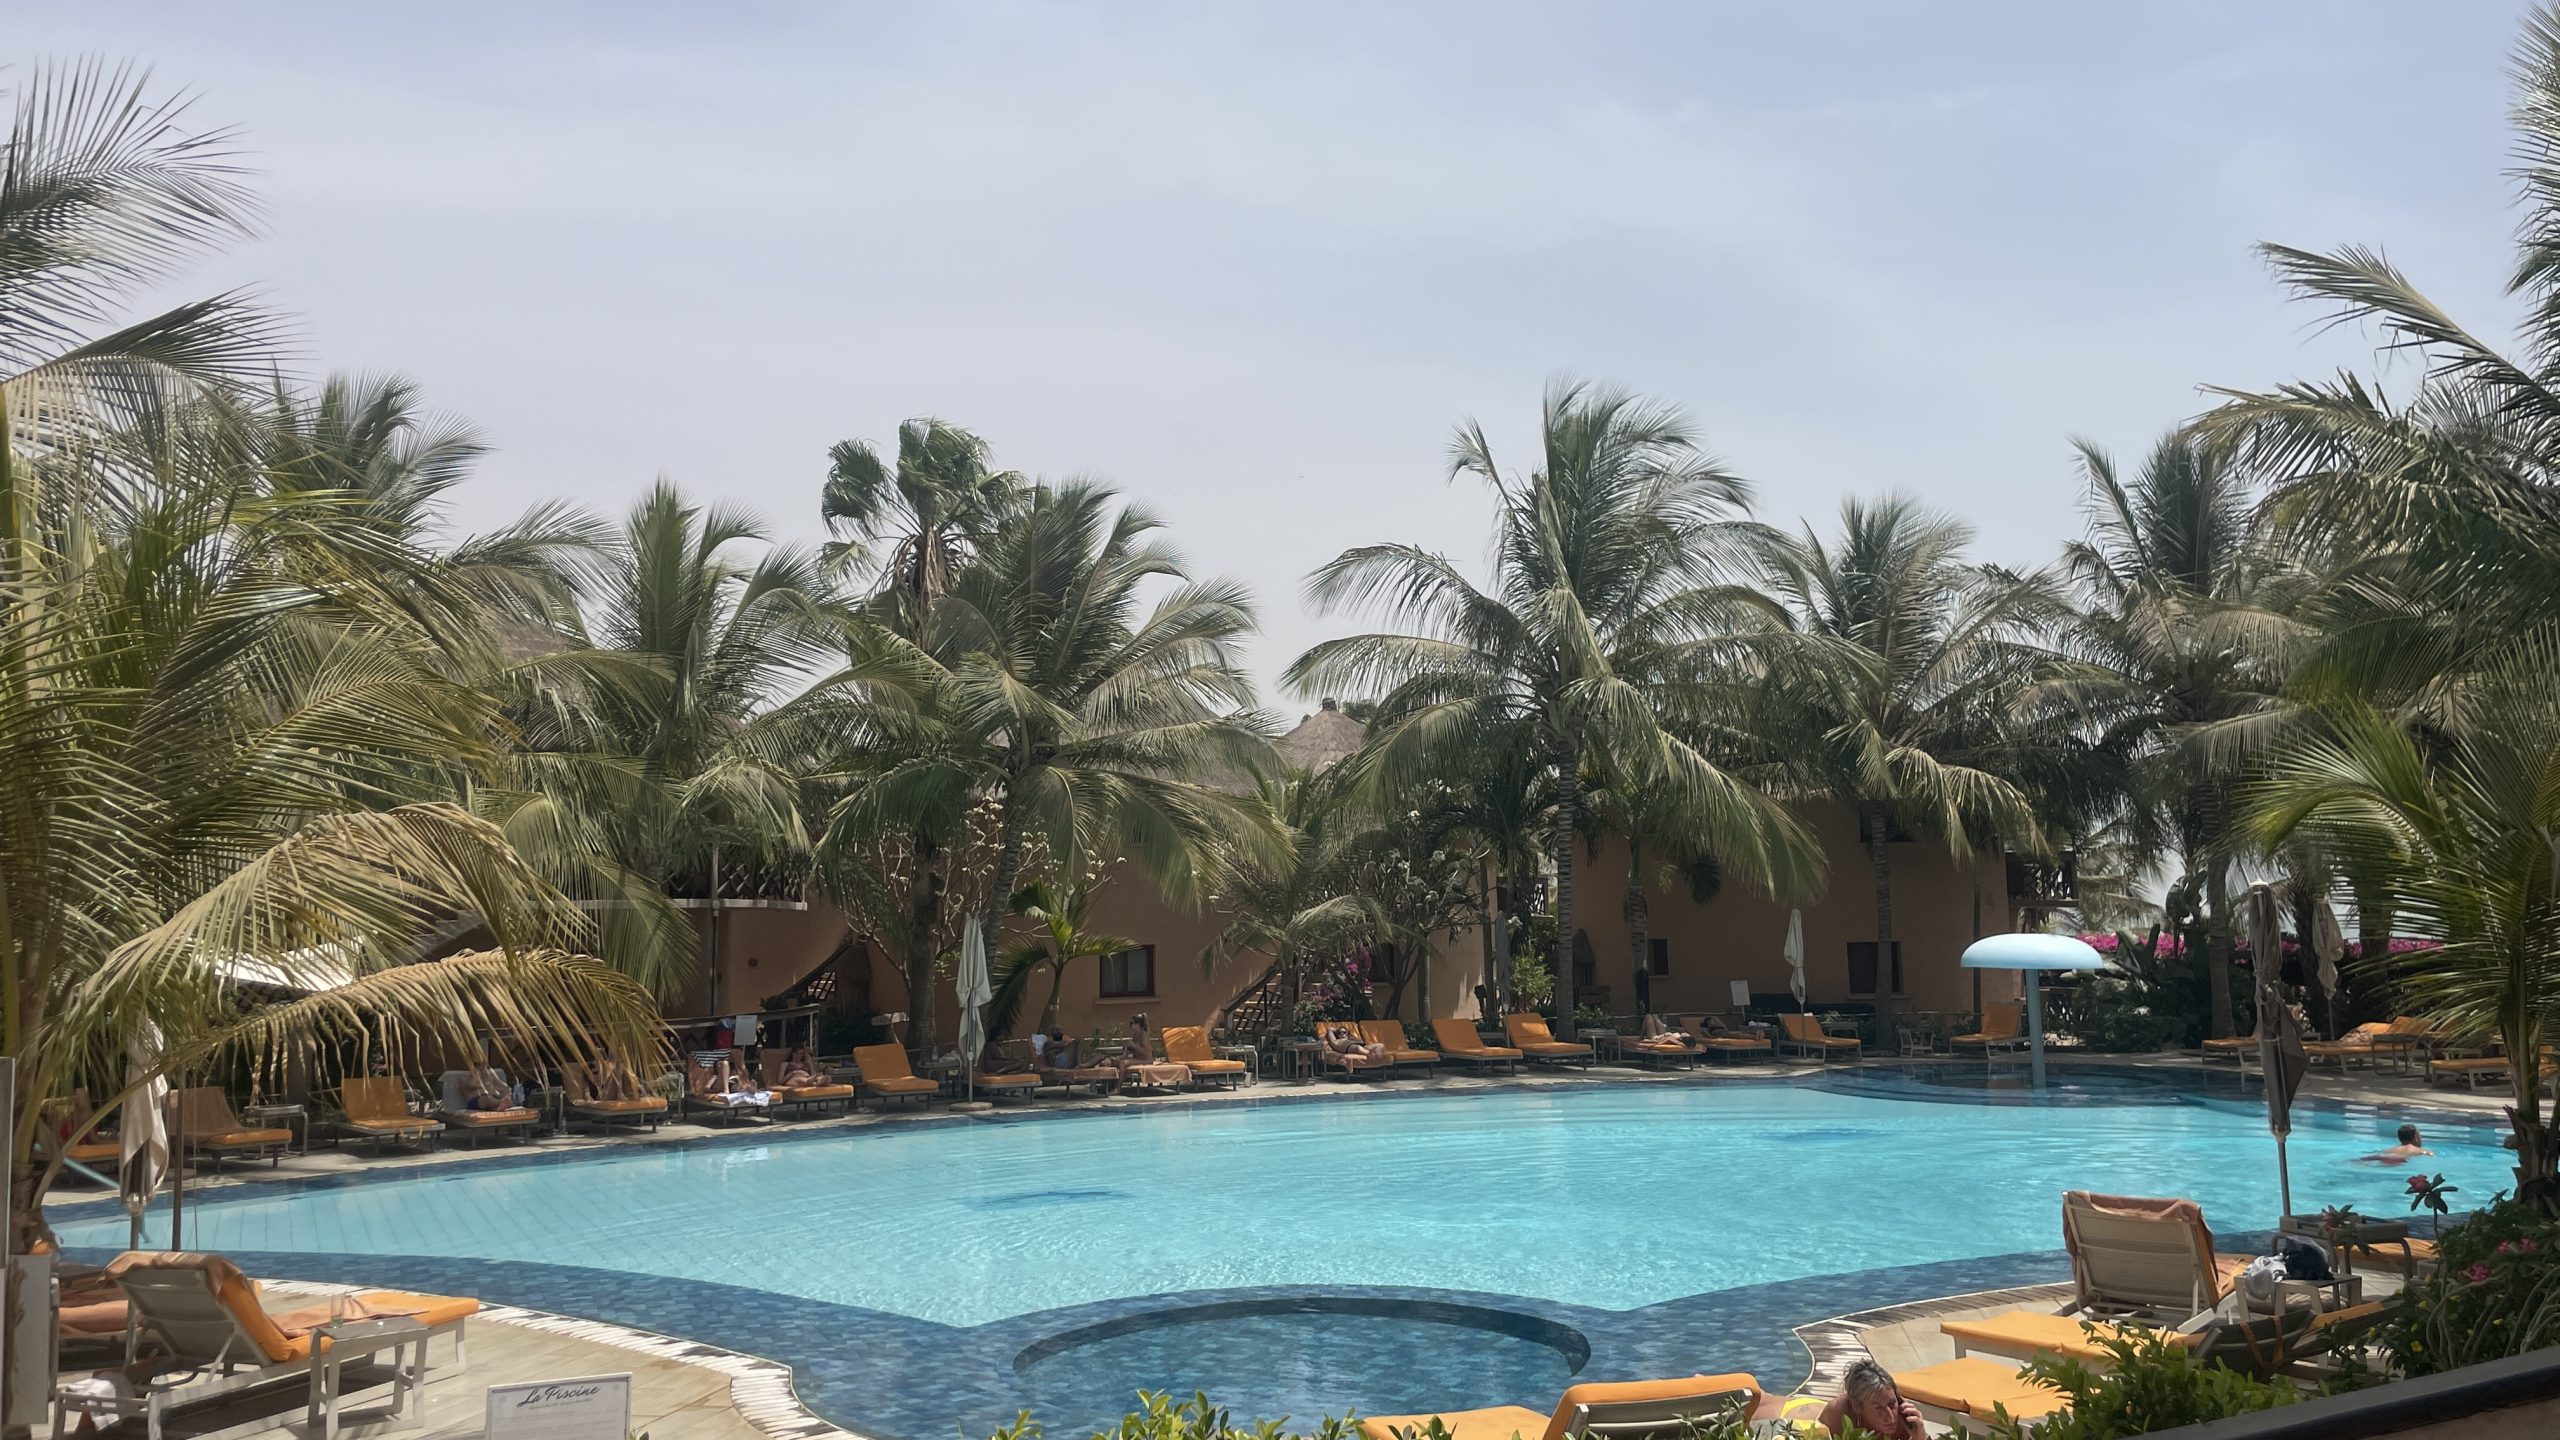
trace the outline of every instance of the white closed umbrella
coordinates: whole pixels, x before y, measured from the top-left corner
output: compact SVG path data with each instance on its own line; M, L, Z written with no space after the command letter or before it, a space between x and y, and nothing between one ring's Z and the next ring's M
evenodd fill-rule
M1806 994L1805 957L1801 909L1791 909L1788 924L1783 954L1790 971L1790 991L1800 1008L1805 1004Z
M2323 897L2313 906L2311 945L2317 960L2317 979L2332 1013L2330 1017L2334 1031L2334 1009L2339 988L2338 962L2344 954L2345 940L2335 912L2327 898Z
M993 1000L985 944L978 918L973 915L966 921L959 959L959 969L956 981L960 1008L959 1040L969 1098L974 1102L974 1065L986 1041L982 1008Z
M121 1198L130 1218L131 1248L140 1249L142 1217L169 1168L168 1097L171 1089L164 1074L156 1073L160 1061L157 1029L147 1022L127 1040L128 1078L148 1072L152 1077L127 1097L119 1117Z

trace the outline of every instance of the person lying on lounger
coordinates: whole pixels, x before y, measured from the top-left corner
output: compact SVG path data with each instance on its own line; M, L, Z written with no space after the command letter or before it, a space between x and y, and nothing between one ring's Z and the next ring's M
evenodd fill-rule
M814 1087L828 1083L817 1071L806 1047L791 1050L782 1067L781 1084L787 1088Z
M2415 1124L2402 1124L2397 1131L2397 1144L2385 1150L2355 1158L2361 1162L2388 1165L2402 1165L2412 1158L2435 1155L2433 1151L2424 1147L2421 1132Z
M1065 1035L1063 1028L1054 1028L1047 1034L1045 1043L1038 1053L1040 1066L1055 1070L1072 1070L1078 1068L1079 1041Z
M1147 1015L1142 1014L1132 1015L1125 1054L1097 1062L1101 1067L1117 1070L1125 1080L1132 1079L1137 1068L1159 1063Z
M1643 1018L1640 1038L1635 1042L1638 1048L1685 1053L1691 1046L1688 1037L1668 1026L1658 1014L1648 1013Z
M470 1093L466 1102L470 1110L480 1112L502 1111L517 1108L522 1104L522 1086L510 1086L496 1070L476 1067L470 1074Z
M729 1060L724 1059L719 1063L717 1075L709 1091L732 1107L770 1105L772 1098L772 1092L748 1087L741 1079Z
M1348 1026L1339 1022L1329 1024L1321 1038L1326 1048L1336 1055L1375 1063L1385 1061L1389 1056L1384 1046L1368 1042Z

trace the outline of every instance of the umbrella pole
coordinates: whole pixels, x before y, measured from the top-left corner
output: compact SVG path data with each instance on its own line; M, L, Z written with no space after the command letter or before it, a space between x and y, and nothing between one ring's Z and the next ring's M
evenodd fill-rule
M171 1178L172 1208L169 1248L173 1251L183 1250L180 1228L183 1210L184 1184L188 1160L183 1126L178 1123L180 1091L173 1091L169 1101L171 1113L171 1142L174 1161Z
M2031 1069L2033 1086L2039 1093L2046 1087L2044 1036L2041 1012L2040 977L2038 970L2027 969L2025 975L2031 1046Z
M2279 1133L2275 1138L2278 1159L2280 1192L2280 1217L2289 1217L2293 1212L2290 1196L2289 1167L2287 1156L2287 1137Z

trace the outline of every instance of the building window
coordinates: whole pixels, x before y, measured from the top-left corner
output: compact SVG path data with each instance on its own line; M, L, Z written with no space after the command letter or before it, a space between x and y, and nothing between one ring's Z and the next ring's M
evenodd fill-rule
M1670 973L1669 946L1666 939L1648 938L1648 971L1652 977L1668 977Z
M1849 993L1854 997L1874 996L1877 992L1878 967L1876 942L1849 942L1847 954ZM1891 963L1892 993L1897 996L1905 994L1905 978L1899 940L1892 944Z
M1152 998L1155 994L1153 975L1154 947L1149 944L1101 956L1101 993L1102 998Z

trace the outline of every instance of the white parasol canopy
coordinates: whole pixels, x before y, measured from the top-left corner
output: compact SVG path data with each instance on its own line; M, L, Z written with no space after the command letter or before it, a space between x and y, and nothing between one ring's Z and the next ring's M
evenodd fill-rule
M171 1089L164 1074L152 1074L151 1078L127 1097L119 1112L121 1198L131 1222L133 1248L140 1249L140 1221L169 1167L168 1097ZM147 1021L127 1039L128 1075L132 1076L156 1071L160 1062L159 1032Z
M971 915L966 922L961 945L956 985L961 1009L959 1041L970 1100L974 1100L974 1065L987 1040L982 1009L993 999L985 943L977 916Z
M1795 1000L1801 1008L1806 1000L1805 952L1801 909L1791 909L1782 953L1790 972L1789 986Z

